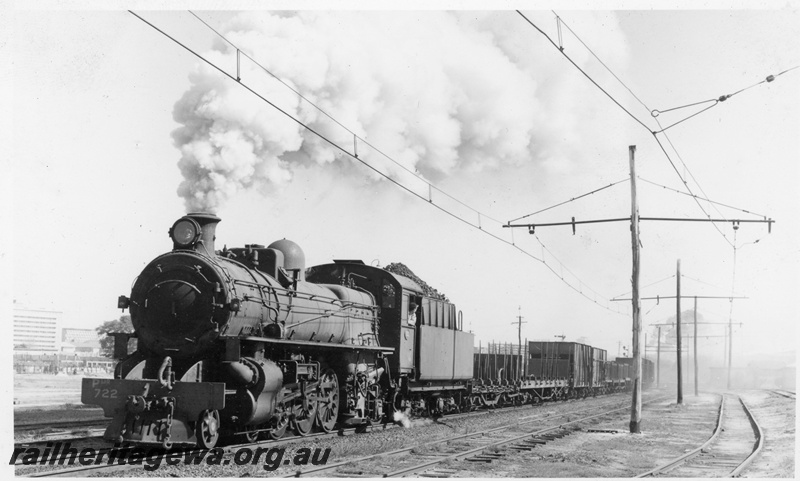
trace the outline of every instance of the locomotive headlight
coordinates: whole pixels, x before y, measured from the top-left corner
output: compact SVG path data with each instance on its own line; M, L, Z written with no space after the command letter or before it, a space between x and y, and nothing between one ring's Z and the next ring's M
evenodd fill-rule
M175 223L170 230L170 235L175 244L184 247L188 247L194 244L199 238L201 230L199 224L193 219L185 217L175 222Z

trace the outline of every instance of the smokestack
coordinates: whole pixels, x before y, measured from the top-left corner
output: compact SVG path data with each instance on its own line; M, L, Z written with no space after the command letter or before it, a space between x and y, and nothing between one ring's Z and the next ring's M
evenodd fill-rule
M195 220L201 226L201 234L200 239L195 246L195 250L200 253L204 253L209 256L215 255L215 233L217 224L222 220L215 215L210 213L191 213L186 216Z

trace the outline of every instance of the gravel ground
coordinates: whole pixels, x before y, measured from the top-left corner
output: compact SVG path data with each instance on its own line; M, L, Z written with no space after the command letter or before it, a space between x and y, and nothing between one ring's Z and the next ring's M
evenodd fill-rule
M103 377L110 378L112 374L87 374L69 375L62 373L57 375L45 374L14 374L14 389L13 394L15 408L27 405L50 404L54 405L70 403L80 405L81 384L84 377Z
M765 437L764 446L760 454L742 474L742 477L761 478L795 478L795 418L796 400L763 391L748 391L742 393L742 397L761 426Z
M699 397L687 396L683 405L674 405L674 399L644 406L641 434L628 434L629 412L602 419L569 436L550 442L531 451L519 452L508 450L503 459L489 463L454 462L440 466L454 471L453 476L475 478L502 477L537 477L560 478L587 477L631 477L661 465L704 442L712 434L719 395L702 393ZM407 446L415 446L413 454L379 458L370 464L340 471L340 475L353 477L392 471L402 465L417 462L429 455L451 451L455 446L420 446L427 442L507 424L519 424L525 421L567 411L595 409L613 399L629 403L629 393L575 402L545 404L541 407L525 407L488 412L482 416L436 422L428 420L416 421L412 429L394 428L385 430L377 428L370 433L324 439L311 439L283 447L280 460L276 461L277 452L273 453L269 464L264 455L258 464L238 465L232 454L222 456L219 466L195 465L161 466L158 470L148 471L138 469L109 475L131 477L275 477L289 475L302 466L284 465L285 461L319 450L319 456L329 449L328 464ZM762 424L766 438L765 448L744 474L748 477L794 477L794 433L795 401L762 391L743 392L746 401ZM616 434L586 432L587 427L604 430L617 430ZM545 424L545 420L530 425L530 430ZM278 468L269 471L265 466Z
M441 467L458 470L455 476L472 478L505 477L521 478L526 477L563 478L592 477L631 477L663 464L701 443L710 436L713 430L718 397L714 395L702 395L698 398L686 399L684 405L678 406L668 401L645 405L642 414L642 434L632 434L628 433L629 412L594 423L590 428L600 430L617 430L616 434L579 431L561 439L552 441L529 452L504 451L508 454L502 460L489 463L450 463Z
M45 424L52 422L80 421L93 419L104 418L102 409L88 406L67 404L60 406L29 408L18 408L14 410L14 424L27 424L38 423ZM65 437L76 436L88 432L86 428L44 428L34 430L26 429L14 430L14 443L34 442L46 435L51 435L57 432L63 432ZM99 424L98 427L105 427L105 424Z
M281 460L292 460L303 453L301 449L319 450L320 454L330 448L328 464L367 455L396 449L405 446L417 446L426 442L498 426L518 423L537 418L543 418L560 412L597 410L599 405L614 402L627 403L629 394L618 395L580 401L549 403L539 407L527 406L487 412L479 416L435 422L430 420L415 420L411 429L396 427L384 430L378 427L369 433L324 439L312 439L286 446ZM159 469L154 471L136 470L110 474L110 476L141 477L229 477L252 476L285 476L304 466L297 467L284 465L275 470L266 470L264 461L257 464L238 465L231 455L224 455L220 466L210 466L206 463L199 465L166 466L163 462ZM386 457L380 463L384 472L393 469L398 462L404 462L402 457L392 458ZM16 471L19 476L24 471Z
M103 418L103 410L99 408L80 404L76 405L69 405L35 408L19 408L14 410L14 424L46 423L51 422L79 421L93 419Z

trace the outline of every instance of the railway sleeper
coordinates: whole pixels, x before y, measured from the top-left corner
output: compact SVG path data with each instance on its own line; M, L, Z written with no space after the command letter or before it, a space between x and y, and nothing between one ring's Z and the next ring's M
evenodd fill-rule
M328 475L335 477L376 477L380 474L376 473L372 473L359 469L349 468L351 469L343 469L341 468Z
M530 451L534 449L536 445L528 445L516 444L518 445L513 445L509 446L509 449L520 451Z
M435 468L435 469L421 473L419 473L420 478L421 477L447 478L451 477L459 471L455 470L443 468Z
M543 445L547 443L547 440L542 439L538 438L534 438L530 439L525 439L524 442L530 444L539 444Z
M478 462L486 462L488 463L501 458L505 457L505 453L493 453L485 452L465 459L469 461Z
M484 452L476 456L489 458L494 459L499 459L503 457L505 457L505 453Z

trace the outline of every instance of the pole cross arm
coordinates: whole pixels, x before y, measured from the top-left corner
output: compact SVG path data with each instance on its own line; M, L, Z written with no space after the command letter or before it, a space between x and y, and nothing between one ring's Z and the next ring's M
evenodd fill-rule
M646 297L642 297L638 300L656 300L667 299L686 298L709 299L724 299L728 300L739 299L749 299L749 297L733 296L699 296L684 295L680 296L668 296ZM631 298L613 298L608 301L631 301Z
M695 324L702 325L724 325L726 326L730 324L729 322L698 322ZM670 326L674 327L676 323L661 323L657 324L649 324L649 326L653 327L666 326ZM740 321L739 323L735 323L733 324L741 326L742 324Z
M637 220L644 221L664 221L687 222L720 222L718 223L730 222L734 227L734 229L738 229L740 223L768 223L768 232L771 233L772 224L777 221L770 219L723 219L701 218L680 218L658 217L645 217L639 216ZM612 222L631 221L631 217L600 219L578 221L573 217L571 221L563 222L528 224L512 224L509 222L501 227L506 228L527 228L530 234L534 234L536 227L572 226L574 235L576 225L581 224L607 223Z

